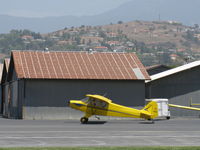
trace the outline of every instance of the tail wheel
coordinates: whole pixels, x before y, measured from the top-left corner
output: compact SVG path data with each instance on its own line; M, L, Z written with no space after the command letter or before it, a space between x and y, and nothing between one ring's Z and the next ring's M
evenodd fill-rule
M84 117L83 116L80 120L81 123L84 124L88 122L88 118Z

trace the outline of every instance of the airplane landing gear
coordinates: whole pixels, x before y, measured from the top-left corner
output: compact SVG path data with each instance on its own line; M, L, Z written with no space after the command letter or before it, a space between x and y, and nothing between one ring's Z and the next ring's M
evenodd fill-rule
M95 119L96 117L99 121L100 119L100 117L99 117L95 115Z
M83 116L80 120L81 123L84 124L88 122L88 118L84 117Z
M152 125L153 124L155 123L153 119L148 119L146 120L151 121Z

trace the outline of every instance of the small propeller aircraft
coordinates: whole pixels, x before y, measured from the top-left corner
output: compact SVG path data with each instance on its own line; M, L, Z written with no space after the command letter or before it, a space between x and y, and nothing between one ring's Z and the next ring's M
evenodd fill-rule
M86 99L80 100L71 100L69 101L69 105L71 108L85 112L85 115L80 120L81 123L87 123L90 116L91 117L93 115L105 116L122 117L139 118L143 118L147 120L152 120L158 116L158 106L156 102L154 101L149 102L144 108L140 110L132 108L117 104L113 103L112 100L100 95L88 95L90 94L86 95Z

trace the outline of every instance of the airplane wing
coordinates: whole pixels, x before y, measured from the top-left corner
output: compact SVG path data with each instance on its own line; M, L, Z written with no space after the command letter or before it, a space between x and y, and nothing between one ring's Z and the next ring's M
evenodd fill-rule
M190 107L178 105L171 104L167 104L171 107L174 107L179 108L193 110L200 111L200 108Z
M112 103L112 100L109 99L103 96L99 95L95 95L87 94L86 96L90 98L97 99L100 101L103 101L108 103Z

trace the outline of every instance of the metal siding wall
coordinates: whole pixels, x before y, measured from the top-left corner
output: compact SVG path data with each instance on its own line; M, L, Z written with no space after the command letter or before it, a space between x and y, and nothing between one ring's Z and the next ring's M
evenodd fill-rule
M193 99L193 102L200 103L199 101L199 97L196 97L199 95L200 91L195 91L197 92L194 92L183 95L171 98L169 101L171 104L176 104L186 106L190 106L190 99ZM176 108L170 107L171 115L174 116L186 116L184 117L191 116L200 117L200 111L189 110ZM192 106L195 107L200 107L198 106Z
M104 95L109 98L113 100L113 102L129 106L144 106L144 92L145 88L144 85L144 81L127 81L95 80L25 80L24 89L24 95L19 96L21 100L22 96L24 100L23 109L23 113L22 118L25 119L79 119L83 116L82 112L67 107L67 101L73 99L80 99L84 98L86 94L99 94ZM20 84L20 90L24 84Z
M18 112L19 116L17 116L21 119L23 117L22 113L23 115L23 110L24 96L24 85L26 80L19 80L18 83Z
M200 98L199 100L200 94L200 67L198 67L182 72L164 78L151 82L146 85L146 98L167 98L169 99L169 103L174 104L189 106L190 102L191 98L192 99L194 103L200 103ZM171 114L175 116L199 116L200 112L197 111L183 110L176 108L171 108Z
M10 96L11 99L10 108L9 112L10 110L10 117L13 118L17 118L15 119L19 118L19 113L18 109L19 111L18 104L18 81L13 81L15 82L10 83L10 90L11 96L10 94L11 98Z
M3 115L4 117L8 117L8 112L9 114L8 107L8 90L9 84L5 83L7 84L4 84L4 99L5 101L3 105Z
M144 93L145 89L144 85L144 81L126 81L96 80L27 80L25 90L26 88L25 97L25 106L29 106L36 107L40 106L57 107L66 107L67 103L67 100L74 99L82 99L87 94L97 94L104 95L110 98L115 102L121 104L123 104L129 106L140 106L144 105Z

